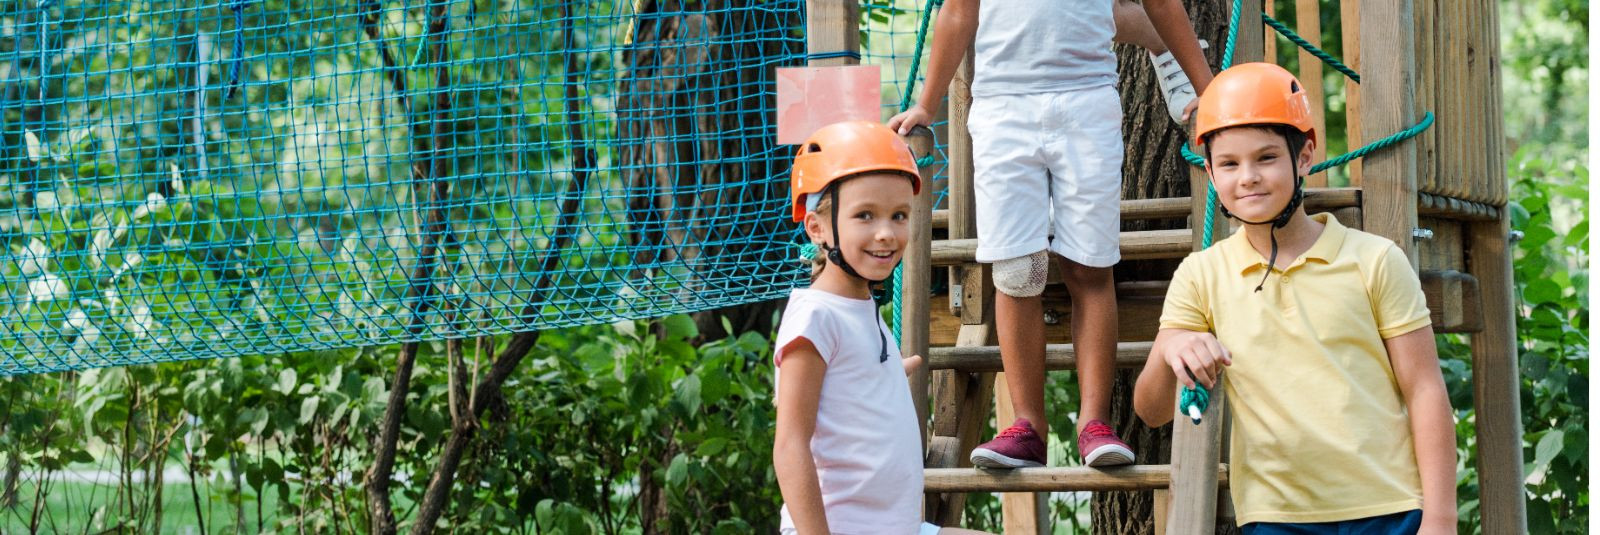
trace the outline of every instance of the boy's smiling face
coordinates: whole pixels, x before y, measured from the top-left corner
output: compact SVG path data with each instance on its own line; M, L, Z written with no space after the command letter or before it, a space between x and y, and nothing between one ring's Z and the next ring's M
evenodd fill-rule
M864 278L881 281L889 277L902 258L909 236L909 220L914 193L911 181L907 177L892 173L873 173L849 179L838 185L837 205L831 207L837 214L839 248L847 262ZM834 239L830 226L832 218L824 214L811 213L806 216L806 229L813 242L831 244ZM829 276L830 271L843 275L830 268L822 276Z
M1266 221L1276 218L1288 203L1294 192L1296 174L1303 176L1310 171L1313 147L1310 141L1304 144L1291 164L1288 142L1284 135L1275 129L1263 127L1245 126L1230 128L1216 133L1209 141L1210 156L1207 167L1220 201L1235 216L1246 221Z

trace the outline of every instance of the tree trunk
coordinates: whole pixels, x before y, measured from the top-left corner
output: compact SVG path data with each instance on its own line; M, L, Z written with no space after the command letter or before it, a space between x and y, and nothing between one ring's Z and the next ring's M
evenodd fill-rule
M1181 150L1186 131L1171 121L1146 51L1136 46L1117 44L1116 48L1120 75L1119 88L1124 113L1123 128L1126 151L1123 166L1123 198L1130 199L1179 197L1189 195L1190 166L1181 158ZM1112 421L1118 432L1135 452L1142 464L1170 463L1171 425L1149 430L1133 413L1131 401L1137 370L1120 370L1113 391ZM1154 532L1152 492L1098 492L1092 499L1092 524L1096 534L1149 534ZM1228 9L1225 1L1183 0L1198 36L1211 44L1205 55L1214 69L1219 64L1226 38ZM1136 261L1121 263L1117 269L1118 280L1166 280L1176 265L1176 261ZM1186 220L1125 222L1124 230L1185 228ZM1219 521L1217 533L1233 533L1237 531L1229 521Z
M694 292L704 287L700 279L723 277L738 266L772 266L787 261L794 254L779 244L786 237L786 220L777 216L788 202L786 186L787 156L749 159L747 155L776 154L771 94L751 88L771 87L774 70L766 59L800 51L803 44L787 37L800 23L798 16L742 9L760 6L756 0L646 0L638 3L629 47L624 56L628 69L620 84L617 102L619 158L631 195L627 208L634 266L630 279L644 293ZM736 306L694 314L703 338L723 336L721 317L727 317L735 332L770 332L777 301ZM649 281L662 272L678 273L689 272L680 290L656 290ZM734 284L760 288L782 283L771 270Z

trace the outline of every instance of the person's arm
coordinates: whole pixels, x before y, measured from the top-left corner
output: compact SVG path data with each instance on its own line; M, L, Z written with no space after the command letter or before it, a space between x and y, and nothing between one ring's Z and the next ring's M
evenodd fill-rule
M773 451L773 462L781 493L797 532L801 534L824 534L829 532L814 460L810 444L815 429L817 412L826 364L813 344L804 338L796 338L785 350L779 366L781 370L778 391L776 433Z
M1214 77L1200 48L1198 39L1193 29L1190 18L1179 0L1143 0L1143 6L1151 23L1190 81L1197 95L1201 95Z
M1455 533L1458 516L1456 498L1456 440L1453 413L1440 369L1432 326L1427 326L1383 341L1408 413L1423 493L1423 520L1421 534Z
M1196 385L1185 368L1206 388L1214 387L1222 366L1231 365L1231 356L1211 333L1172 328L1164 328L1159 330L1150 355L1135 384L1134 407L1136 413L1146 425L1153 428L1164 425L1173 419L1177 383L1192 387Z
M914 126L930 126L933 113L937 110L963 58L972 46L978 24L979 0L946 0L938 13L933 32L933 41L921 96L911 108L891 118L887 125L902 135L907 135Z

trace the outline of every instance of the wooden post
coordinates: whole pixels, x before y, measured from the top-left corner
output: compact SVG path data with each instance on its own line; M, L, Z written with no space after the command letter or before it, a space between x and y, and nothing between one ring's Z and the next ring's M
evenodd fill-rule
M1362 66L1360 30L1361 13L1359 1L1346 1L1340 3L1341 15L1341 36L1344 53L1344 63L1358 73L1364 72ZM1352 149L1360 147L1363 142L1361 123L1361 89L1359 84L1349 78L1345 79L1347 133L1348 147ZM1363 181L1363 162L1359 159L1349 163L1347 167L1349 171L1349 187L1360 187Z
M901 353L904 358L919 355L927 359L929 352L930 326L930 297L932 270L930 259L932 233L931 224L933 189L930 180L935 170L930 166L921 166L919 171L923 178L920 192L913 203L910 221L910 236L907 249L903 258L901 284L902 308L900 312ZM928 396L929 374L928 367L924 364L911 373L908 378L925 452L928 438ZM919 128L908 139L915 156L919 158L934 154L934 140L929 129Z
M1483 533L1524 533L1526 529L1526 514L1523 485L1522 428L1520 418L1520 382L1516 341L1511 258L1508 235L1510 229L1508 211L1503 211L1500 220L1471 224L1469 269L1479 282L1484 330L1480 333L1471 335L1478 456L1477 462Z
M1299 61L1298 76L1306 91L1311 104L1313 123L1321 139L1314 149L1313 161L1320 162L1327 160L1327 133L1325 113L1325 93L1323 83L1324 67L1322 61L1304 50L1300 50L1298 55ZM1321 47L1320 1L1316 0L1296 0L1296 31L1313 45ZM1327 172L1320 172L1307 177L1306 187L1327 187Z
M1439 35L1437 22L1440 16L1449 16L1448 8L1444 14L1437 13L1434 0L1424 0L1414 4L1414 34L1416 86L1414 97L1414 105L1419 115L1423 110L1440 110L1438 94L1441 79L1438 75L1438 52L1435 45ZM1418 191L1439 191L1443 182L1456 179L1440 172L1439 137L1440 128L1431 128L1416 136L1417 185Z
M1361 0L1362 17L1360 29L1363 49L1387 51L1365 60L1363 74L1366 81L1361 124L1363 139L1378 139L1412 126L1416 120L1414 109L1414 48L1411 33L1415 30L1411 0ZM1391 239L1406 253L1415 269L1417 260L1412 232L1417 222L1417 168L1415 140L1406 140L1365 157L1363 192L1363 230Z
M1173 424L1173 446L1171 454L1172 485L1169 497L1169 516L1166 521L1167 535L1192 534L1210 534L1215 532L1218 502L1218 467L1222 452L1222 431L1227 417L1225 408L1226 400L1225 389L1220 381L1210 391L1210 402L1200 424L1194 424L1187 415L1175 407L1177 414Z
M929 462L950 463L939 468L970 466L969 452L978 445L983 424L988 420L995 373L968 373L941 369L933 374L935 410L929 444L939 444L939 451L930 451ZM976 239L975 206L973 199L973 166L971 140L966 124L971 105L971 83L973 72L973 56L969 50L951 83L948 103L949 115L948 170L950 179L948 203L950 212L948 234L951 239ZM962 265L951 268L951 291L952 311L960 315L963 323L957 336L956 346L967 347L989 345L992 331L992 315L989 311L993 295L993 287L984 266ZM939 525L952 526L961 524L966 495L961 493L927 495L924 517ZM956 307L958 296L963 303Z
M859 52L860 48L858 25L859 21L859 3L839 0L806 0L807 23L806 34L808 54L817 55L841 52ZM838 66L859 64L859 58L842 56L808 60L808 66Z

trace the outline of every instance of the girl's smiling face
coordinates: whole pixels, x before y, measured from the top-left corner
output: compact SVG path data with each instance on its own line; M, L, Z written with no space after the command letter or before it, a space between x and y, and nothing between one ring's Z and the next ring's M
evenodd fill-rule
M836 197L830 192L821 193L831 200L836 198L838 203L829 208L838 215L814 212L807 215L805 221L806 231L813 242L832 245L840 250L846 262L863 277L872 280L886 280L901 260L909 237L909 220L914 193L911 180L902 175L893 173L870 173L843 181L833 187L840 188ZM834 277L849 277L834 265L821 273L823 279ZM831 226L836 219L838 226L838 244L833 244L834 236Z
M1273 127L1232 127L1217 133L1208 141L1210 156L1207 167L1220 201L1235 216L1246 221L1267 221L1276 218L1288 203L1294 192L1296 175L1303 176L1309 172L1314 149L1311 142L1304 143L1292 163L1287 138Z

